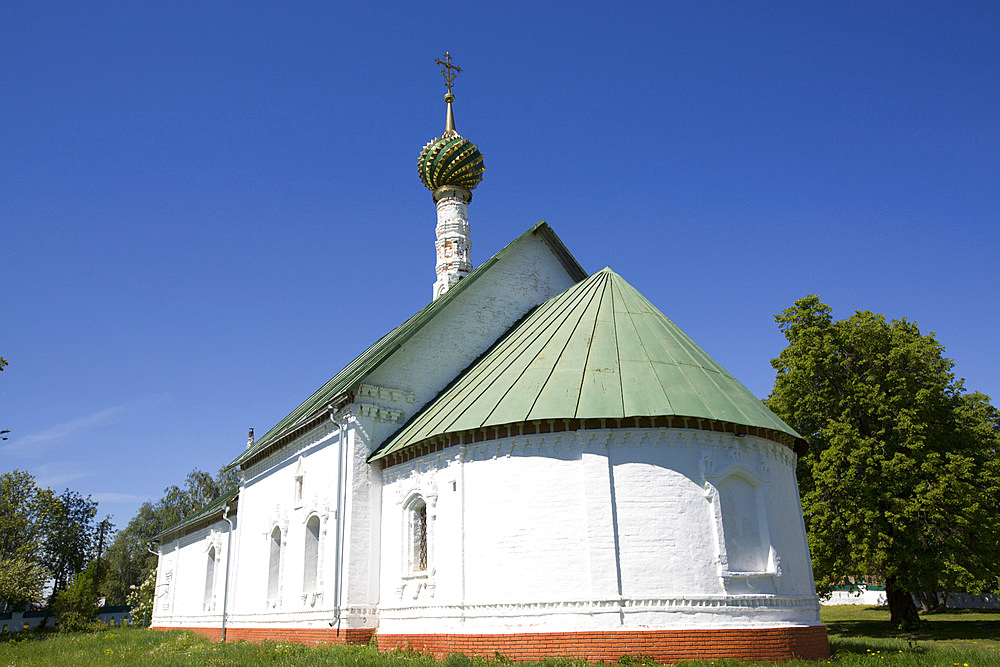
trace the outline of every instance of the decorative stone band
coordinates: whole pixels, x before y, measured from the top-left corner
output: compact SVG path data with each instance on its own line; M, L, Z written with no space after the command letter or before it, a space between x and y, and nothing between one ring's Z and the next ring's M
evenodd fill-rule
M800 456L805 453L788 434L775 430L746 426L710 419L671 416L667 417L633 417L609 419L585 419L537 420L467 430L435 436L388 455L382 459L384 469L427 454L439 452L456 445L464 445L517 436L597 429L642 428L666 428L699 430L736 435L753 435L783 445Z
M567 613L580 614L590 614L612 611L616 613L622 610L645 611L649 610L666 611L674 610L683 611L694 609L744 612L749 609L804 610L820 611L817 596L799 596L748 595L739 597L729 596L712 596L657 598L619 598L603 600L575 600L552 602L510 603L453 605L381 606L378 613L380 619L388 620L422 618L457 618L466 619L483 618L544 616Z
M545 658L574 657L593 662L615 662L623 655L648 656L659 662L672 662L684 659L733 659L763 661L798 659L819 660L830 656L825 626L796 626L774 628L641 631L620 631L541 633L474 634L376 634L378 650L409 649L431 654L439 658L454 652L470 655L494 656L498 653L512 660L540 660Z
M403 414L403 411L362 403L355 403L355 408L359 415L370 417L376 421L381 422L394 423L399 421Z
M416 397L414 393L408 391L366 384L359 384L356 390L356 396L361 397L369 397L391 402L404 401L407 403L415 403Z

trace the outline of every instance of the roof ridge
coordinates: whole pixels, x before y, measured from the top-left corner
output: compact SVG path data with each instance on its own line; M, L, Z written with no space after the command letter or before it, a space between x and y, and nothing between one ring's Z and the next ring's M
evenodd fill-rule
M636 341L648 368L651 376L656 377L656 371L652 364L650 357L632 314L629 309L629 302L635 298L630 299L627 293L620 294L623 307L632 331L634 332ZM661 384L656 383L660 390L660 394L669 409L672 410L672 405L669 397ZM616 280L613 287L616 291L621 291L621 287ZM622 277L621 282L627 286L632 287ZM632 294L638 294L633 287ZM622 384L624 393L624 380ZM623 407L624 405L624 394L623 396Z
M590 343L587 347L587 351L580 375L580 388L574 408L574 417L579 416L580 402L583 396L586 377L589 367L590 356L594 349L594 340L600 318L600 313L605 292L610 281L609 274L613 273L608 266L595 274L600 280L600 288L596 290L591 299L591 303L597 298L597 305L594 317L594 322L590 336ZM581 315L585 315L589 309L590 303ZM569 341L572 337L567 340L567 346Z
M593 293L590 295L582 309L576 324L567 337L562 346L559 357L554 361L544 382L539 386L539 390L525 414L525 419L529 419L540 397L551 380L562 354L565 350L573 336L576 327L582 319L596 295L600 292L598 285L598 281L594 279L603 272L597 272L590 277L587 281L578 285L588 285L592 280L594 283ZM552 299L558 298L558 295Z

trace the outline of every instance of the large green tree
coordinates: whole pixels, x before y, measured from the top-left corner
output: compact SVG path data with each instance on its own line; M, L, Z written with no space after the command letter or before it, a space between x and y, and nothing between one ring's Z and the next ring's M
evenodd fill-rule
M1000 415L985 394L966 393L940 343L907 319L887 321L883 315L861 310L845 320L834 321L830 308L814 296L807 296L775 317L789 344L772 363L777 372L774 389L766 401L769 407L808 440L810 450L798 460L798 476L817 585L826 588L850 578L874 577L885 583L893 627L915 626L919 619L910 593L947 590L980 591L997 588L1000 560Z
M38 487L32 475L23 471L14 470L0 475L0 611L40 603L43 584L50 583L53 595L68 586L93 558L97 528L94 519L98 503L69 489L58 495L48 488Z
M52 580L54 595L72 583L74 576L84 570L96 552L97 525L95 519L97 512L97 502L67 488L61 495L56 495L46 488L38 492L42 510L39 517L43 538L38 558L47 570Z
M0 613L6 612L40 602L47 572L37 557L42 541L42 535L40 515L44 506L39 497L40 491L31 475L17 469L0 475Z

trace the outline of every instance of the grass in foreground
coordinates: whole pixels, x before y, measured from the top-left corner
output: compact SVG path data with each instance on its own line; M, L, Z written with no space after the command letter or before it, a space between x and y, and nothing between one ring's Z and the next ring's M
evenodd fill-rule
M161 632L125 627L86 633L47 634L19 633L0 638L0 667L27 665L334 665L348 667L499 667L503 660L450 655L442 662L411 652L394 652L382 654L367 646L343 647L312 647L295 644L268 642L253 644L241 642L221 645L185 632ZM844 606L823 608L822 617L828 628L833 654L830 663L843 666L888 667L979 667L1000 666L1000 612L955 612L926 616L920 632L891 635L887 629L888 612L880 609ZM719 660L679 663L690 666L742 667L770 664ZM540 663L518 663L555 667L581 667L587 663L571 660L550 660ZM626 658L620 662L627 667L639 667L647 662L640 658ZM799 667L816 663L793 661L785 664Z

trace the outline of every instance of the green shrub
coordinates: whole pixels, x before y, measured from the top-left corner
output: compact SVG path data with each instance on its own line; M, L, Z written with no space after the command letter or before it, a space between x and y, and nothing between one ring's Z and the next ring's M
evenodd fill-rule
M69 631L92 629L98 612L97 600L98 596L96 568L97 563L92 563L86 569L75 576L72 584L55 595L52 605L53 614L60 620L60 630Z
M146 577L139 586L131 585L130 590L126 598L126 603L131 606L129 624L146 627L150 626L153 609L157 569L154 568Z
M472 667L474 661L466 655L459 653L448 653L445 657L442 663L444 667Z

